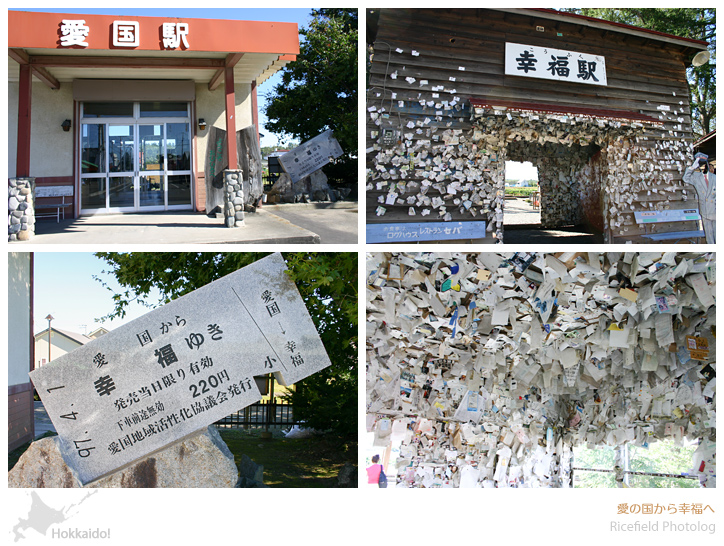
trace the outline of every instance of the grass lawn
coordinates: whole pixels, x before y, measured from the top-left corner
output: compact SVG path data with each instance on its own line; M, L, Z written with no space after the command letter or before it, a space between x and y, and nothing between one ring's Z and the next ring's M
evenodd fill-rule
M259 431L246 431L239 429L219 429L219 433L234 455L238 467L240 465L241 455L245 454L258 464L264 466L264 484L271 487L307 488L314 487L336 487L338 474L346 462L357 465L357 445L353 442L344 443L339 438L329 435L322 435L301 439L287 439L280 433L274 433L273 439L262 439Z
M357 466L357 442L345 442L331 435L320 435L303 439L286 439L281 432L274 432L271 439L261 439L261 431L248 431L240 429L225 429L219 428L218 431L234 456L236 464L240 465L241 457L244 453L256 463L264 467L264 484L271 487L306 488L337 487L337 477L344 464L348 462ZM9 471L13 467L30 444L28 443L9 453Z

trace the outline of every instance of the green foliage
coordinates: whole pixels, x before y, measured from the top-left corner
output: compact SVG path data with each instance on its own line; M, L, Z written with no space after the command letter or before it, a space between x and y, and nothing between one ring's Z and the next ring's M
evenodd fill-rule
M690 67L686 70L690 91L690 101L692 112L692 121L694 133L701 137L715 128L716 114L716 17L714 8L571 8L567 10L589 16L631 25L681 37L705 41L709 43L709 50L712 56L710 62L700 67Z
M696 446L679 446L668 440L654 442L645 447L629 445L629 470L635 472L677 474L688 473L691 467ZM615 448L606 446L602 446L592 449L583 447L575 448L574 466L578 468L589 468L613 470L615 462ZM640 475L629 475L629 487L636 488L699 488L698 480ZM574 471L575 480L574 484L575 488L617 487L614 472L605 472Z
M610 470L614 468L615 453L613 448L606 446L603 446L592 449L582 447L574 449L574 459L573 466L579 468L586 468ZM615 478L615 474L608 472L596 472L580 471L574 470L574 487L579 488L611 488L616 487Z
M304 142L331 128L345 153L333 164L323 168L332 183L336 182L356 186L357 170L357 9L321 9L312 11L313 18L308 27L300 30L302 39L297 60L286 65L282 72L282 83L276 86L270 95L266 110L269 121L266 126L271 131L291 135Z
M505 186L505 195L509 195L527 197L539 191L539 186L523 187L519 187Z
M345 253L284 253L289 275L295 283L309 311L332 363L330 367L296 384L296 390L289 395L297 418L304 420L308 426L320 430L330 429L343 436L355 434L357 429L357 252ZM119 294L106 285L113 293L114 309L105 318L124 317L130 301L137 301L150 307L168 302L256 261L269 254L262 252L195 253L191 252L171 253L132 252L128 253L95 253L112 267L108 272L115 276L122 289ZM160 301L148 301L155 287L161 293Z

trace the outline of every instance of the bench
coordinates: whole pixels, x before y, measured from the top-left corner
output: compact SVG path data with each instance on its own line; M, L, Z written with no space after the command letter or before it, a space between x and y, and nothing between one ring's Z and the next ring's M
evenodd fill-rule
M73 197L73 186L36 186L35 191L35 217L55 217L57 222L59 222L62 214L62 218L65 219L65 208L70 207L73 202L66 202L66 197ZM37 198L60 198L60 202L39 204ZM54 208L55 212L42 213L38 213L38 210L53 210Z
M669 222L677 222L694 221L698 222L702 220L698 209L687 209L683 210L645 211L634 212L636 224L643 225L645 230L649 226L653 224ZM646 233L640 236L657 242L662 241L672 241L676 243L681 240L688 240L693 243L699 242L695 239L705 238L705 231L702 229L690 231L681 231L654 233Z

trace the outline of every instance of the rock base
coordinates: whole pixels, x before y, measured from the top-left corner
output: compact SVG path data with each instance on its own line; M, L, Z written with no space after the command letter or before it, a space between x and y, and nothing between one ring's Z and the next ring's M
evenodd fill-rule
M214 427L209 427L180 443L170 446L110 475L83 486L61 456L57 437L46 438L33 442L8 475L8 487L45 488L207 488L237 487L239 473L232 454Z

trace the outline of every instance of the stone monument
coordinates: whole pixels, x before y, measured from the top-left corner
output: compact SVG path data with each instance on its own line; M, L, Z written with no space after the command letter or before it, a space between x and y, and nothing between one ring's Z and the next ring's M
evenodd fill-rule
M297 288L285 272L286 266L281 254L275 253L167 304L30 373L30 377L59 435L58 447L65 461L83 486L108 475L172 444L183 440L218 420L262 398L253 377L273 372L281 384L290 385L330 365L329 359Z
M331 158L340 157L343 153L342 148L334 137L332 130L328 130L279 157L279 161L286 172L290 176L292 184L296 182L320 169L325 165L330 162Z

